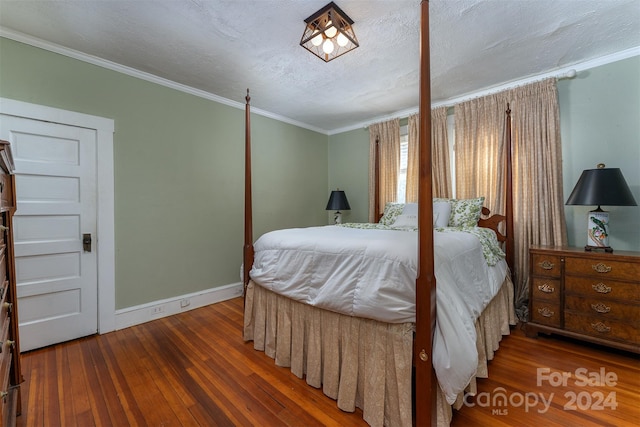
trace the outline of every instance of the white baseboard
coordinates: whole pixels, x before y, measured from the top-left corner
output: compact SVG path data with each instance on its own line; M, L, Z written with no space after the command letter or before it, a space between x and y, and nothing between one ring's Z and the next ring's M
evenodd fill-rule
M115 316L116 331L118 330L164 317L169 316L219 302L231 299L242 295L243 289L242 282L231 284L189 294L178 296L171 298L152 302L115 311Z

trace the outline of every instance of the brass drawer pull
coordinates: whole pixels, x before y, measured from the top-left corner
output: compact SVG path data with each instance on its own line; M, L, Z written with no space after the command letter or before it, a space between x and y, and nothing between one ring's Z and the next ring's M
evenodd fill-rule
M547 293L551 293L555 292L555 287L548 284L549 283L544 283L543 285L539 285L538 288L541 292Z
M603 333L607 333L611 331L611 327L606 326L606 325L601 322L598 322L594 324L592 322L591 327L598 332Z
M601 282L592 285L593 290L599 293L604 293L602 294L610 293L612 290L612 288L608 286Z
M553 316L554 315L554 311L550 310L548 307L538 308L539 315L540 314L543 316L548 318Z
M594 270L599 273L607 273L611 271L612 267L606 265L602 263L597 263L599 264L592 265L593 270Z
M591 304L592 309L597 312L600 313L606 313L610 312L611 308L602 303L598 303L596 304Z
M538 264L542 269L549 270L553 269L555 264L547 260L544 260Z

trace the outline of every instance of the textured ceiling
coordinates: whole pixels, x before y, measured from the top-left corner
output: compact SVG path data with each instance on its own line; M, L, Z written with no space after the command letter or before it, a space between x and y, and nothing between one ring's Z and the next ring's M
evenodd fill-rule
M355 21L354 28L361 47L327 64L299 46L304 19L326 4L329 0L96 0L14 1L0 0L0 34L15 38L22 35L103 59L242 104L247 88L251 88L252 106L268 113L330 133L418 107L420 0L336 0L337 4ZM640 0L430 0L432 103L439 103L505 83L550 72L619 52L640 48Z

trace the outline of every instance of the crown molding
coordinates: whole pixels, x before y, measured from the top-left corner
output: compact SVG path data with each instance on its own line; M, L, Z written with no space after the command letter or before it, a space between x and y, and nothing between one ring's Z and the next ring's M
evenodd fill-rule
M26 34L5 28L0 26L0 36L12 40L78 60L94 65L176 90L238 109L245 109L245 103L235 101L198 89L185 85L151 74L88 54L61 46ZM314 126L304 123L264 110L252 107L250 112L272 119L323 134L328 134L327 130L318 128Z
M245 109L245 104L166 79L97 57L74 50L15 31L0 26L0 36L85 62L190 94L238 109ZM554 77L561 78L573 71L579 72L636 56L640 56L640 45L623 51L563 67L544 73L530 76L441 101L432 104L432 108L444 106L449 107L468 100L488 95L547 78ZM264 110L252 107L251 112L255 114L323 134L332 135L358 129L367 128L371 124L389 120L395 118L403 118L418 112L418 107L416 106L349 126L331 130L322 129L299 121Z
M590 60L555 69L551 71L508 82L478 91L472 92L456 97L434 103L430 106L433 108L442 107L452 107L457 104L473 99L489 95L548 78L571 78L569 75L626 59L640 55L640 46ZM365 128L374 123L390 120L394 118L403 118L418 112L418 106L400 111L346 127L329 131L329 135Z

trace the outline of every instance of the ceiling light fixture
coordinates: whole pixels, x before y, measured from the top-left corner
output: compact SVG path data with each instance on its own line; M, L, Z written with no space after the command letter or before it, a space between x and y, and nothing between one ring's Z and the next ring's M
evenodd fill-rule
M305 28L300 45L326 62L330 61L360 46L352 27L353 21L348 15L346 15L335 3L331 2L305 20Z

